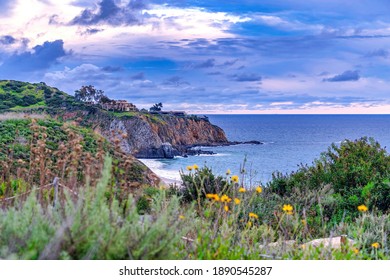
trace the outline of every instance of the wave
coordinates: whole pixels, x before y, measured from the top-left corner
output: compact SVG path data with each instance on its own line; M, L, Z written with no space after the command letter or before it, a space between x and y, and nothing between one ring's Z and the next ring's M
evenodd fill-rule
M158 176L163 179L167 179L176 181L180 181L181 179L179 171L173 170L165 169L166 164L158 160L154 159L140 159L138 160L142 162Z

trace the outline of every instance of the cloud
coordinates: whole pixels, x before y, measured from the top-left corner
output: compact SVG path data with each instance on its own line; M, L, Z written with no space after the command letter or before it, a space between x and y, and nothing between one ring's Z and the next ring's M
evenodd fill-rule
M100 32L104 31L104 29L94 28L88 28L83 32L81 33L84 35L89 35L96 34Z
M123 71L123 68L119 66L106 66L101 68L104 72L115 73L115 72L119 72Z
M4 35L6 36L0 36L0 44L7 45L11 45L15 43L16 41L17 40L13 37L9 35Z
M98 7L95 9L91 9L87 8L83 10L81 14L75 17L69 24L76 25L90 25L107 24L115 26L122 25L132 25L141 24L143 15L141 10L146 9L147 5L142 0L131 1L125 6L118 6L114 0L103 0L98 3Z
M242 82L253 82L258 81L259 83L262 79L263 78L259 75L254 73L247 74L249 73L244 73L242 74L238 74L230 76L230 77L233 81Z
M389 52L387 50L383 49L379 49L368 53L367 55L366 53L366 57L378 57L387 58L389 56Z
M131 77L132 80L145 80L145 76L144 72L139 72L141 73L138 73L132 76Z
M207 73L207 75L214 76L222 75L222 72L218 71L214 72L211 72Z
M52 65L57 62L59 58L66 56L67 54L63 47L64 43L62 40L57 40L52 42L46 42L42 45L38 45L34 47L31 51L20 53L21 54L16 53L5 59L4 63L0 67L0 72L10 73L11 72L29 72L47 69Z
M163 82L163 85L177 87L186 86L190 85L190 83L186 81L184 81L182 77L176 76L174 76L168 79Z
M239 60L240 59L236 59L232 60L226 61L223 63L223 66L232 66L238 62Z
M211 68L215 66L215 61L216 63L215 59L209 59L207 60L196 65L195 64L195 68Z
M328 82L338 82L353 81L357 81L361 78L360 77L359 71L355 70L356 71L349 70L347 71L346 71L341 74L335 76L331 78L327 78L323 79L323 81Z

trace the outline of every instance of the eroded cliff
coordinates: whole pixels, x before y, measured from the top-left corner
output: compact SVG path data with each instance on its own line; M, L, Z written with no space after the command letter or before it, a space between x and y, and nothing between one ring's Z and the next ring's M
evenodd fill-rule
M84 125L90 126L97 132L112 142L119 141L122 150L139 158L171 158L177 155L185 155L192 146L209 146L224 145L229 143L222 129L212 124L206 119L193 116L153 115L146 113L137 113L118 115L99 109L93 110L76 111L66 113L63 117L68 119L71 118L79 121Z

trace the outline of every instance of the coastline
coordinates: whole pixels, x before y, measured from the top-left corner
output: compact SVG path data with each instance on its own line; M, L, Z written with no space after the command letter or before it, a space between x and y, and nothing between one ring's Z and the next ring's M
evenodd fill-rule
M167 187L176 186L174 185L181 186L182 182L181 180L171 179L159 176L158 177L160 178L161 182L161 184Z
M158 176L161 181L161 184L167 187L169 187L176 184L176 185L180 186L182 183L179 172L173 172L164 168L164 164L156 159L137 159L140 161L146 166L157 176Z

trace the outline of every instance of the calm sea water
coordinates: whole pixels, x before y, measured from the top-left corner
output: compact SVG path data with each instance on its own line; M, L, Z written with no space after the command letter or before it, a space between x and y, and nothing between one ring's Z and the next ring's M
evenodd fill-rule
M187 165L197 164L199 166L207 165L213 169L215 173L223 175L229 167L233 174L238 174L240 167L246 158L246 170L252 172L255 181L264 183L270 180L273 172L278 171L286 173L296 170L299 164L309 164L323 152L333 143L339 144L346 139L354 140L364 136L374 137L379 143L389 151L390 143L390 115L209 115L210 122L224 129L229 141L245 141L256 140L264 142L264 145L240 145L224 147L202 148L206 150L212 150L218 154L207 156L194 156L186 158L178 157L171 160L143 160L157 175L170 179L176 180L180 178L179 171L185 169Z

